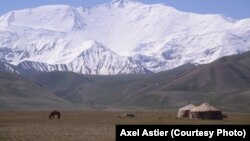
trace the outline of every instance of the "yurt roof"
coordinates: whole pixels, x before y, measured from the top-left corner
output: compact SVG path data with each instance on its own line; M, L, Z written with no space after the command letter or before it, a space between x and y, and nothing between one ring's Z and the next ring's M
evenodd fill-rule
M196 107L196 106L192 104L188 104L190 105L187 105L183 107L182 107L178 110L190 110L195 107Z
M204 103L200 105L191 109L190 111L193 112L201 112L216 111L221 111L212 106L207 103Z

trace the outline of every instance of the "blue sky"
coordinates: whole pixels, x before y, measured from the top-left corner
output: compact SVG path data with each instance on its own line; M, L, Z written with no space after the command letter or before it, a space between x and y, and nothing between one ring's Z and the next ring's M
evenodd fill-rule
M223 14L229 17L236 19L250 18L250 0L138 0L138 1L151 4L152 3L163 3L170 6L174 7L179 10L189 12L205 14ZM0 15L1 15L8 11L17 9L30 8L43 5L54 4L66 4L76 6L82 6L87 7L109 2L110 0L0 0Z

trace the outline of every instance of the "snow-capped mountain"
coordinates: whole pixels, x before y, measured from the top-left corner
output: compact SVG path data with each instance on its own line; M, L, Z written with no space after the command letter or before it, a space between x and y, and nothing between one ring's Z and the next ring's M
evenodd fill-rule
M171 69L186 63L202 64L211 62L223 56L242 53L250 50L250 19L236 20L220 15L204 15L179 11L174 8L161 4L147 5L134 0L114 0L108 3L93 7L74 7L66 5L51 5L28 9L11 11L5 14L0 17L0 60L20 67L27 70L46 71L71 71L84 74L114 74L145 73L149 70L155 72Z
M16 66L9 64L5 62L0 61L0 72L6 72L17 73L21 73L17 70L19 69L16 69Z
M83 74L96 74L94 75L103 74L113 75L118 74L129 74L133 73L134 74L146 73L149 71L142 67L131 63L127 57L122 57L113 52L109 49L94 41L89 41L88 44L90 47L87 49L83 51L71 61L67 63L63 64L52 64L54 65L39 62L25 61L18 64L18 68L22 70L41 71L49 72L52 71L71 71Z

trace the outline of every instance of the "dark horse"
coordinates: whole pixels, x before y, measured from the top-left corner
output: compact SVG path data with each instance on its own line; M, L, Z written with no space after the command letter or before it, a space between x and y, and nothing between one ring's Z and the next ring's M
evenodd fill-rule
M50 113L49 118L50 119L54 119L55 114L59 120L61 115L60 113L61 112L59 112L55 110L54 111Z

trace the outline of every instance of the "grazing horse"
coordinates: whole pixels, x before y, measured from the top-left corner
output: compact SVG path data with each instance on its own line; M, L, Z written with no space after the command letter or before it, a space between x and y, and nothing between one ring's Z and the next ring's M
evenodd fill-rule
M50 119L54 119L55 114L59 120L61 115L60 113L61 112L59 112L55 110L54 111L50 113L49 118Z
M120 118L124 118L128 117L132 118L136 116L135 115L131 113L126 113L122 116L117 116Z

